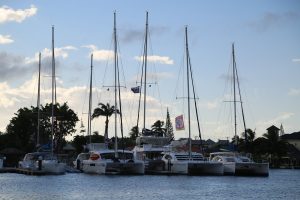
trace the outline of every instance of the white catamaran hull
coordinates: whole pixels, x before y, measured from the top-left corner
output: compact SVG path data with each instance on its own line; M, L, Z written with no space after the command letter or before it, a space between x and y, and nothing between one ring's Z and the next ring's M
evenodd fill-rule
M189 161L188 164L188 175L223 175L224 171L224 169L223 164L218 162L202 161Z
M93 174L105 174L106 172L106 168L107 162L102 161L98 161L84 160L82 165L82 169L84 173Z
M184 174L184 175L188 174L188 164L187 162L173 161L175 162L170 161L166 161L168 162L165 162L165 170L171 173L172 174Z
M269 174L269 163L254 163L248 162L250 163L241 162L237 162L235 166L235 175L250 176L268 176Z
M223 163L224 171L224 175L234 175L235 173L235 163L233 162L229 162L227 163Z

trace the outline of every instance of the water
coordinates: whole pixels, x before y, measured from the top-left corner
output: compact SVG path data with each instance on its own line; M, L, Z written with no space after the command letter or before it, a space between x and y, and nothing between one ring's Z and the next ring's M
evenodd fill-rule
M300 170L270 170L270 177L242 177L224 176L220 177L204 176L197 177L189 176L152 176L148 175L140 176L109 176L78 174L68 174L60 176L30 176L18 174L0 174L0 200L21 199L25 200L46 199L44 200L53 199L57 200L62 199L82 199L86 200L91 199L104 199L108 200L112 199L133 200L161 200L170 199L174 200L205 199L280 199L300 199Z

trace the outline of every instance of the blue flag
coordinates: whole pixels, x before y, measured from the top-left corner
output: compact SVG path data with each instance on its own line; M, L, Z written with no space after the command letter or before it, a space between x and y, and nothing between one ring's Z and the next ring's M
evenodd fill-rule
M138 87L132 87L131 90L133 93L140 93L140 86L136 86Z

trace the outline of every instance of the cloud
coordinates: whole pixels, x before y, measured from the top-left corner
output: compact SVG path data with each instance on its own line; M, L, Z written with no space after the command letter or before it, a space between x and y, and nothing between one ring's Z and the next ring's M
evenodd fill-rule
M263 32L271 28L276 26L280 26L285 24L291 21L297 20L299 18L299 14L294 12L276 13L270 12L266 12L261 18L261 19L248 23L248 26L259 32Z
M265 132L266 128L272 125L278 126L280 124L288 120L294 116L295 114L296 113L288 112L282 112L277 116L272 119L262 121L258 121L256 124L257 131L258 133L262 133Z
M288 95L292 96L296 96L300 95L300 89L290 88L292 89L289 89Z
M291 60L293 61L291 62L300 62L300 58L295 58Z
M31 7L27 9L21 10L23 9L14 10L14 9L7 6L4 6L0 7L0 23L4 23L14 21L20 23L26 19L27 18L35 15L36 14L38 9L33 5L31 5Z
M68 57L69 55L69 53L68 52L72 50L77 50L77 48L69 45L70 46L59 47L61 48L56 48L54 49L54 53L56 58L60 57L64 59ZM42 59L49 58L53 57L52 56L52 51L53 50L46 48L42 50L41 55ZM30 58L31 57L26 57L25 59L27 64L31 63L38 62L39 57L39 53L35 53L34 57Z
M7 44L12 43L14 42L13 38L12 40L10 35L1 35L0 33L0 44Z
M33 72L33 67L31 64L27 63L25 58L21 56L18 56L6 53L7 52L0 52L0 80L9 80L20 77L20 74L22 74L22 76L30 72Z
M124 29L126 30L122 31L122 36L121 34L120 40L125 43L128 43L136 41L141 41L144 39L145 35L145 30L143 29L132 29L128 30ZM165 33L169 30L169 28L165 26L150 26L149 28L150 32L150 36L157 35L161 35Z
M91 45L87 45L81 46L87 48L91 50L90 53L91 54L93 54L93 59L97 61L99 61L112 60L114 57L114 52L111 50L98 50L97 46L96 46L92 44ZM90 58L90 55L89 56Z
M119 39L123 42L128 43L135 41L139 41L143 40L144 35L144 31L142 30L125 30L123 35L120 36L123 36Z
M174 63L174 61L169 57L165 56L161 56L153 55L154 56L148 56L147 59L149 62L164 64L171 65L175 64ZM143 57L141 56L135 56L134 59L139 61L141 62L143 61Z

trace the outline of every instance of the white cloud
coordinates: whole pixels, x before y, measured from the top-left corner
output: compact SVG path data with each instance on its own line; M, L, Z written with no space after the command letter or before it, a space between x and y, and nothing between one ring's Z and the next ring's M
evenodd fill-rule
M256 123L257 133L262 133L266 132L266 128L270 127L272 125L278 126L282 123L283 123L291 118L295 115L295 113L289 112L282 112L277 116L272 119L267 120L259 121Z
M0 33L0 44L7 44L12 43L14 42L13 38L12 40L10 35L1 35Z
M171 59L170 58L170 57L165 56L161 56L153 55L154 56L148 56L147 59L149 62L164 64L171 65L175 64L173 63L175 62ZM134 59L139 61L141 62L143 61L143 57L141 56L138 56L134 57Z
M96 46L92 44L91 45L87 45L81 46L87 48L91 50L90 54L94 53L93 54L93 56L94 60L99 61L112 60L114 57L114 52L111 50L98 50L97 46ZM90 55L89 56L90 58Z
M299 58L296 58L292 59L292 62L300 62L300 59Z
M296 96L300 95L300 89L290 88L292 89L289 89L288 95L292 96Z
M4 6L0 7L0 23L3 23L13 21L20 23L26 19L27 18L35 15L36 14L38 9L33 5L31 5L31 7L27 9L21 10L23 9L14 10L14 9L7 6Z
M70 46L59 47L61 48L56 48L54 49L55 57L62 57L64 59L68 57L69 56L69 52L67 51L73 50L77 50L77 48L69 45ZM44 48L41 53L42 59L46 58L50 58L52 55L52 50L47 48ZM26 57L25 60L27 64L31 63L38 62L39 53L35 53L34 57L30 58L31 57Z
M92 52L93 54L93 58L98 61L109 60L113 59L114 55L114 52L110 50L96 50Z

